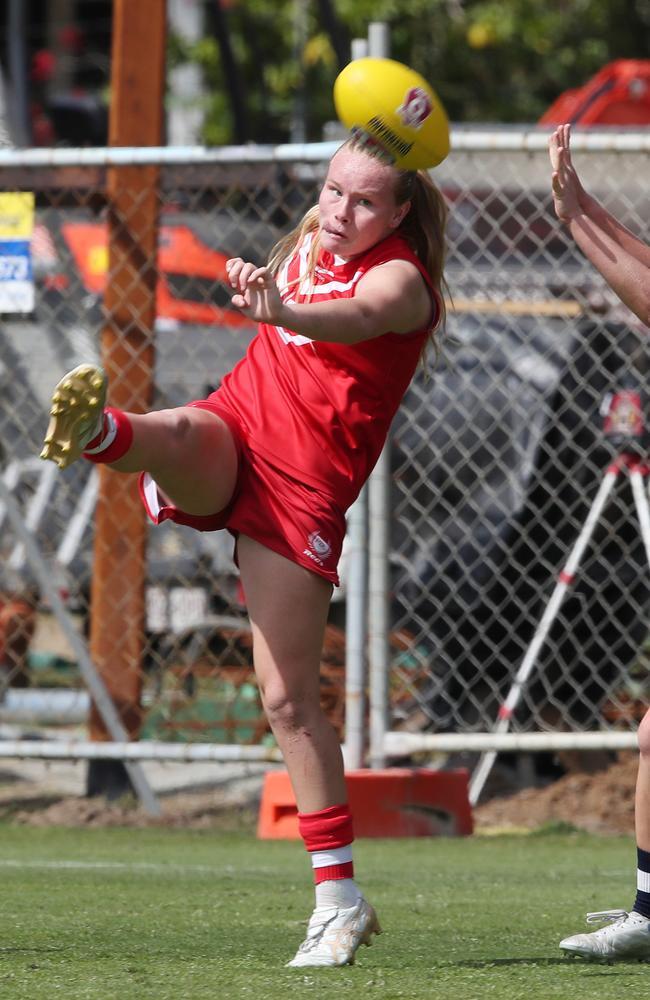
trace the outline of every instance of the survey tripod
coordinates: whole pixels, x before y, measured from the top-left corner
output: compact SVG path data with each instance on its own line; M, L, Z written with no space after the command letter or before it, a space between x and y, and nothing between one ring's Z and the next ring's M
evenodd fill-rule
M650 476L650 465L645 450L641 445L645 432L641 396L638 391L624 390L605 397L601 411L604 418L604 435L619 448L618 453L608 465L583 525L566 562L558 576L552 594L527 650L506 698L500 707L492 732L499 735L507 732L548 634L559 612L568 589L572 586L584 555L603 511L620 475L628 474L647 561L650 569L650 505L648 491L644 487ZM497 751L489 751L481 755L470 782L469 796L472 806L477 803L497 756Z

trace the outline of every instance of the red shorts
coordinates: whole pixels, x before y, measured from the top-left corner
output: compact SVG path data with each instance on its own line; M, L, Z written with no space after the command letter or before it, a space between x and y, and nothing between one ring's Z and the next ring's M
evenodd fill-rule
M238 477L234 494L227 507L212 515L202 516L189 514L172 505L165 504L150 476L144 472L140 477L140 494L148 516L156 525L168 520L204 531L228 529L235 538L241 533L290 560L322 576L335 585L339 585L337 569L346 528L345 514L329 497L301 483L250 450L236 417L221 404L201 400L186 404L214 412L226 422L234 438L238 455Z

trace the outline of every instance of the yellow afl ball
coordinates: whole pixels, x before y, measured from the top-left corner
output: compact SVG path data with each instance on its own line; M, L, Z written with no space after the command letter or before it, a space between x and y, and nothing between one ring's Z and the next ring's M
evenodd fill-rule
M337 116L348 129L366 133L389 154L397 167L406 170L426 169L437 165L448 155L450 146L448 118L442 104L432 88L422 76L407 66L392 59L367 57L351 61L339 74L335 81L333 96Z

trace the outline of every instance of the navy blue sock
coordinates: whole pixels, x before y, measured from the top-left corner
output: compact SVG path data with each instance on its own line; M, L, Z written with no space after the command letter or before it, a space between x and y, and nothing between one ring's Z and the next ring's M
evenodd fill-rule
M650 852L637 848L637 894L633 909L650 920Z

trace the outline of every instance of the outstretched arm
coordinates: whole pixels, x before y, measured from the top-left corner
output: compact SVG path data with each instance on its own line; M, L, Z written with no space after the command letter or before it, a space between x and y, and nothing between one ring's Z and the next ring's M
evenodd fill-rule
M650 248L631 233L584 190L572 163L570 149L570 126L564 125L556 129L549 141L549 150L552 168L552 190L555 210L559 219L566 224L577 244L619 297L646 325L650 326Z

